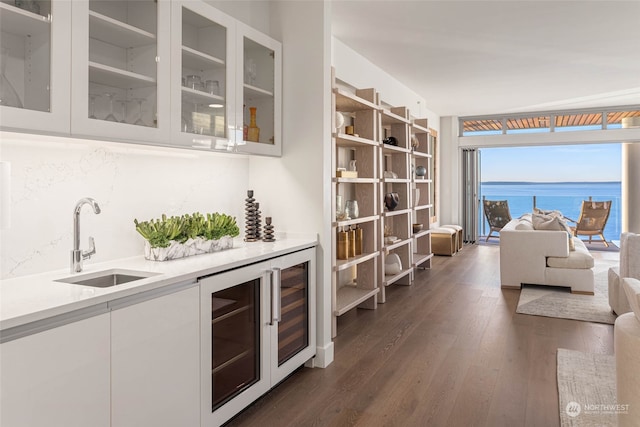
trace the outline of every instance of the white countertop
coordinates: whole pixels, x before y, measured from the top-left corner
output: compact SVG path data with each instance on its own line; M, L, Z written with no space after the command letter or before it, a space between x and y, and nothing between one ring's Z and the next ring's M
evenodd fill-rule
M235 239L234 248L214 253L161 262L147 260L142 256L121 259L95 264L88 260L84 264L83 272L75 275L81 275L116 268L159 274L136 281L106 288L97 288L54 281L72 276L68 269L60 270L34 275L24 276L0 281L0 331L83 308L108 302L172 284L187 281L278 256L299 250L312 247L317 244L317 240L310 238L285 238L272 242L256 242L248 243Z

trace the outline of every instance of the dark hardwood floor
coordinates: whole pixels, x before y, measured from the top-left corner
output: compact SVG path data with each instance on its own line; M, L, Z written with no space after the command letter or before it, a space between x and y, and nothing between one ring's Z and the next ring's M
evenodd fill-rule
M230 422L230 426L506 426L559 426L559 417L556 372L556 352L558 347L596 353L613 354L613 326L586 322L515 314L520 290L501 290L499 283L499 248L496 244L467 246L455 257L435 257L432 270L419 270L413 286L392 286L387 289L387 303L379 305L377 310L353 310L339 318L338 335L335 339L335 361L326 369L301 369ZM604 253L593 255L610 259L618 254Z

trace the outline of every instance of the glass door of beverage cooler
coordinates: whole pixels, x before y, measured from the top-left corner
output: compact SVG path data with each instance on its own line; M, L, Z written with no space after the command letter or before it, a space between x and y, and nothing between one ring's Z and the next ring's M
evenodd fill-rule
M267 317L268 309L270 271L268 263L260 263L255 265L200 279L201 295L201 353L202 415L204 425L221 425L266 392L270 387L270 375L268 363L269 354L268 347L270 338L268 334L269 322Z
M306 250L275 259L272 264L272 308L271 308L273 328L271 332L271 375L272 383L276 384L315 355L315 250Z

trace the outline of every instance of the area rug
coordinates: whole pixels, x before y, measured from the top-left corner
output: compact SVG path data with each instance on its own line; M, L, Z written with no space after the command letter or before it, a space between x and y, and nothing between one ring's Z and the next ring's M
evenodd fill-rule
M560 419L562 427L599 427L604 426L613 427L617 425L616 386L615 357L613 355L591 354L565 349L558 349L557 356L557 380L558 386Z
M526 285L522 287L516 313L525 314L610 324L614 324L616 317L608 303L608 268L618 263L607 261L599 261L594 268L595 283L594 296L588 295L572 294L569 288L542 286Z

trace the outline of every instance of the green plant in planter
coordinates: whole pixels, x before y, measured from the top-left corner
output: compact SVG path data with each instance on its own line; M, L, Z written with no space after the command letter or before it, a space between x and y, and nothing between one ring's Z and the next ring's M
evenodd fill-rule
M160 219L140 222L136 219L133 219L137 230L149 243L151 247L157 247L164 248L169 247L172 241L183 243L190 239L201 237L207 240L217 240L224 236L235 237L239 235L239 229L237 225L235 217L220 213L206 214L206 218L202 213L197 212L190 215L188 214L178 217L173 216L168 218L164 213Z

